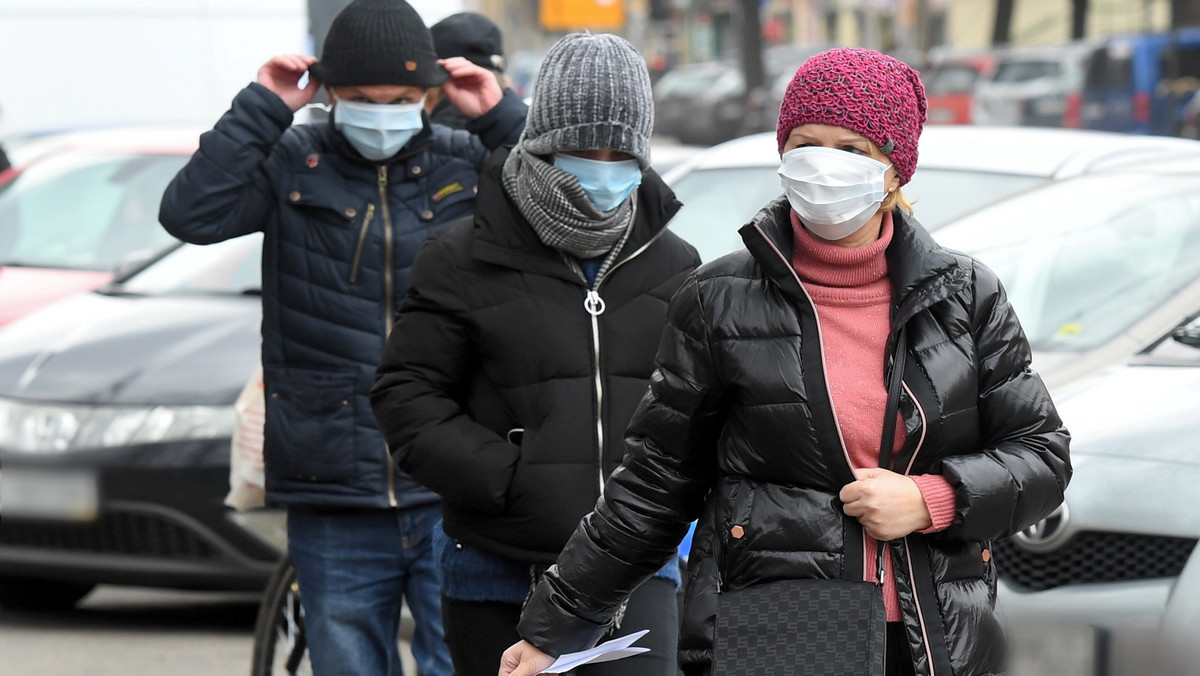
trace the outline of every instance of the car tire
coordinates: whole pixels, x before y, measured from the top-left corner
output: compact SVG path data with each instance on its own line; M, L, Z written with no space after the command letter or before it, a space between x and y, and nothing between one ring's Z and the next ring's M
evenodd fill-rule
M71 582L34 577L0 576L0 606L8 610L32 612L46 612L68 610L94 589L96 584Z

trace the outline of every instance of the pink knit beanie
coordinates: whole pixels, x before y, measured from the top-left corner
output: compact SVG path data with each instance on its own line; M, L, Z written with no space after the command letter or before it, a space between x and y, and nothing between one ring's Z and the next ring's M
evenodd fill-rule
M916 71L902 62L876 51L859 48L835 48L813 56L803 63L789 84L781 106L777 129L778 146L781 153L793 128L806 124L825 124L845 128L860 134L877 145L889 156L902 184L909 181L916 167L918 152L918 142L926 117L927 103L923 86Z

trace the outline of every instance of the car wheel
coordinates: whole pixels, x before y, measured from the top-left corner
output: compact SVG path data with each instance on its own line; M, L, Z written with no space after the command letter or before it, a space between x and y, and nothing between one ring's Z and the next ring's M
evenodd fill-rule
M0 576L0 606L10 610L40 612L68 610L91 591L96 585L89 583L79 583L31 577Z

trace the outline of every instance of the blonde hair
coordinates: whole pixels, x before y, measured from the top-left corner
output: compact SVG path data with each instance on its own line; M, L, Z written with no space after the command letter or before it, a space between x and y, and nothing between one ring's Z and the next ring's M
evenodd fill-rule
M897 188L896 190L888 194L882 202L879 210L882 212L890 212L898 207L910 216L913 215L913 205L903 193L901 189Z

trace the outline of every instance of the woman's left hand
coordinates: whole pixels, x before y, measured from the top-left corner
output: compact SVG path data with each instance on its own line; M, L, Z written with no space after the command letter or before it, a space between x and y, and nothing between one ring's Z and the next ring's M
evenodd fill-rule
M437 61L449 73L449 79L441 86L444 94L461 114L468 118L475 118L491 110L503 97L503 92L494 73L469 61L461 56Z
M844 512L848 515L857 518L869 536L884 541L901 538L913 532L931 527L932 520L919 487L910 477L880 468L854 469L857 480L845 486L840 492L839 497L844 504Z
M511 646L503 653L498 676L532 676L540 673L551 666L555 660L527 642L522 640Z

